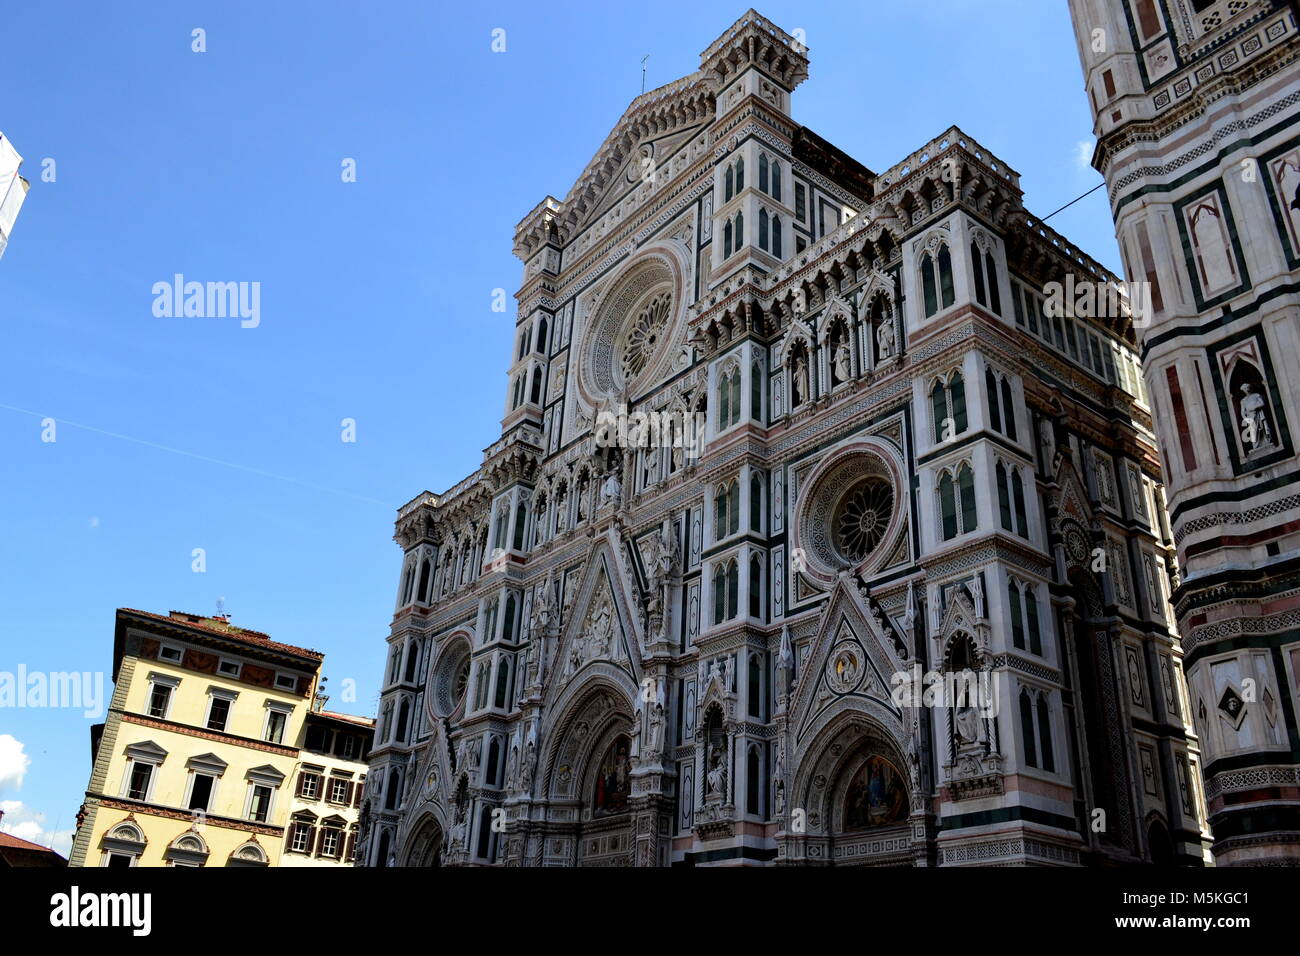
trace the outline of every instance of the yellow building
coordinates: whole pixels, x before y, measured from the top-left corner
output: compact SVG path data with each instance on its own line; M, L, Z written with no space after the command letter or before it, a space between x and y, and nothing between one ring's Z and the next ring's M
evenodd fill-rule
M227 617L207 617L174 611L167 616L120 608L116 616L113 697L105 723L92 730L93 768L69 862L69 866L280 866L307 717L311 711L323 654L274 641L266 635L231 625Z

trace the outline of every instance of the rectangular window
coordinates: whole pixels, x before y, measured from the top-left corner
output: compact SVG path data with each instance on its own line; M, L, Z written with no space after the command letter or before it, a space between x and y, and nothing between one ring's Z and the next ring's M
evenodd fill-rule
M294 852L303 853L308 853L311 828L305 823L299 822L294 824L293 832L290 849Z
M296 691L297 687L297 679L294 675L284 674L277 674L276 679L276 688L281 689Z
M211 696L209 710L206 725L208 729L218 731L225 731L228 723L231 703L230 699L219 696Z
M339 855L339 851L341 840L341 831L332 828L328 828L323 831L320 851L320 855L326 857L335 858Z
M150 764L134 761L131 768L130 781L127 794L129 799L144 801L148 799L150 784L154 767Z
M333 803L345 803L347 798L348 780L335 777L330 780L330 793L329 800Z
M795 188L795 202L796 218L801 222L806 220L806 191L803 183L796 183Z
M173 688L162 684L153 684L151 693L148 712L151 717L162 719L167 718Z
M220 674L224 676L239 677L241 670L241 666L239 662L222 659L219 663L218 669Z
M250 805L249 819L255 822L265 822L269 819L272 793L271 787L263 785L254 785Z
M1160 32L1160 22L1155 7L1155 0L1134 0L1134 6L1137 17L1140 35L1143 42L1147 42L1157 36Z
M315 799L319 793L320 778L317 774L303 773L300 791L300 796L307 799Z
M268 713L265 739L269 742L282 744L287 723L287 716L284 712L271 709Z
M181 649L176 647L164 645L160 647L159 655L161 659L172 662L178 663L182 661L183 657L183 653Z
M355 735L343 735L340 739L339 755L344 759L350 759L354 757L356 748L356 740Z
M187 809L209 811L215 779L209 775L196 773L193 778L190 798Z
M1116 88L1112 72L1109 70L1105 70L1102 75L1103 83L1106 94L1108 98L1114 98L1116 92Z

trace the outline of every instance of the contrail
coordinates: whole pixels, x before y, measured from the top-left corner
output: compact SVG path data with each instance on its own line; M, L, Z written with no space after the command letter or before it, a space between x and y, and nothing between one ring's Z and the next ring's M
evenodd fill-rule
M158 450L237 470L267 478L291 483L330 494L348 497L390 508L391 503L346 491L316 484L295 477L277 474L240 464L222 460L143 439L52 416L47 416L27 409L0 403L1 408L43 419L49 417L59 425L65 425L102 435L130 442Z

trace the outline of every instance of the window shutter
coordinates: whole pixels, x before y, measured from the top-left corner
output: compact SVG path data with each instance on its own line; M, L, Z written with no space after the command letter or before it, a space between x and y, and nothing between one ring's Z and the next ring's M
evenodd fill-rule
M361 780L356 785L353 802L353 807L359 807L361 802L365 786L364 780Z
M314 837L311 844L312 848L312 855L319 856L322 848L325 831L325 826L312 828L315 832Z
M306 775L304 771L300 771L297 779L295 795L297 797L301 797L304 790Z
M356 784L349 780L347 787L343 803L348 806L353 805L353 801Z
M353 858L355 843L356 830L352 830L347 834L346 848L342 859L346 861L351 862Z

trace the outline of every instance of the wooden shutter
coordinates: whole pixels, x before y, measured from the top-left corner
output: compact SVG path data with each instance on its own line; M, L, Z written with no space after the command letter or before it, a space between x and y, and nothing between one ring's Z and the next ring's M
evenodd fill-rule
M356 833L354 828L347 835L345 851L342 858L346 862L352 862L355 845L355 839Z
M305 771L300 771L297 779L295 796L300 797L302 796L304 789L306 775Z
M352 806L356 785L353 781L349 781L346 788L344 803L347 806Z

